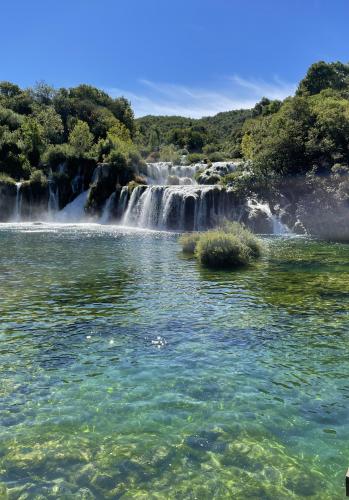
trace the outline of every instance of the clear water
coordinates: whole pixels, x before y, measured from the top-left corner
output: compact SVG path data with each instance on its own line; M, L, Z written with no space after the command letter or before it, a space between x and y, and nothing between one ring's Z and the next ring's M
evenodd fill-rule
M235 272L213 272L201 269L195 261L183 257L174 234L123 230L109 226L61 226L14 224L0 227L0 374L0 497L14 499L78 498L211 499L275 499L292 498L335 499L344 497L344 477L349 461L349 327L349 246L320 243L303 239L270 239L264 261L248 269Z

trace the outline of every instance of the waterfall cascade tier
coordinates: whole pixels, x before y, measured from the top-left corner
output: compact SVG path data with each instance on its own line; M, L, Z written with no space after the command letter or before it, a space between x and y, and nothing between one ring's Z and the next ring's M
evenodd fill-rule
M145 176L148 184L155 185L170 185L168 184L187 185L196 184L195 175L199 170L203 168L203 164L187 165L189 166L179 165L174 165L170 162L158 162L154 163L147 163L143 168L142 172Z
M5 215L2 220L22 221L47 220L68 223L72 222L95 221L103 224L114 223L135 227L179 231L203 230L214 227L226 219L244 222L256 232L284 234L290 231L273 212L268 203L251 199L243 201L235 195L234 190L215 184L198 184L195 178L197 173L206 176L208 180L211 175L225 175L236 168L236 164L225 162L215 163L210 166L199 164L186 166L173 164L168 162L147 163L139 174L146 175L148 185L138 185L132 191L132 186L115 186L117 179L112 177L113 169L109 164L101 164L86 178L81 168L77 171L70 184L59 184L52 172L46 187L34 190L28 182L18 182L6 196L0 192L2 202L10 207L9 216Z
M122 219L122 223L127 226L145 227L156 229L185 230L199 230L214 226L223 218L238 219L240 215L234 201L233 193L223 188L215 186L197 186L138 186L133 191Z

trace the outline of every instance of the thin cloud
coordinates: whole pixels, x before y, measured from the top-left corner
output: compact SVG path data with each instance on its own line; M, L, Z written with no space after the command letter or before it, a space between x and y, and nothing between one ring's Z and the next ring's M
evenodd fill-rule
M150 114L155 115L179 115L194 118L199 118L203 116L210 116L223 111L251 108L264 96L273 99L282 99L294 93L296 86L276 78L269 82L259 80L245 79L237 75L235 75L226 79L226 84L224 90L213 90L160 82L156 82L146 79L140 79L138 83L139 91L133 92L117 88L107 89L110 94L114 96L122 95L130 100L137 117Z

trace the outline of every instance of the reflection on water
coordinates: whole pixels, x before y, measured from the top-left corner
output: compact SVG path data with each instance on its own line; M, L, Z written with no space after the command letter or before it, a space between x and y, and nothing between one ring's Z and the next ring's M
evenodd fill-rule
M182 256L174 234L136 231L107 226L65 226L18 224L0 226L0 346L1 360L0 413L0 495L16 498L82 498L274 499L293 498L333 499L344 497L343 476L349 463L348 358L349 324L349 247L300 239L270 239L267 256L252 268L228 273L201 269L195 261Z

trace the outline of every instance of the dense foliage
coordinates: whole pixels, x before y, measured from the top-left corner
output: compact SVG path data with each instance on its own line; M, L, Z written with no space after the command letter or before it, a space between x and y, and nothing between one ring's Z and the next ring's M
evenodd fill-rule
M136 120L139 132L137 139L144 154L152 158L166 161L168 148L172 148L179 155L189 153L188 160L194 162L207 158L212 161L219 161L229 158L236 158L241 156L240 144L242 135L242 126L245 120L253 115L251 110L237 110L219 113L215 116L198 119L193 119L176 116L146 116Z
M41 81L35 87L23 90L11 82L0 82L0 172L8 175L17 180L28 179L36 169L47 173L62 163L77 163L106 161L119 161L119 155L123 157L126 163L139 162L139 155L132 141L135 134L135 122L130 103L122 97L114 99L104 92L89 85L80 85L74 88L56 90Z

